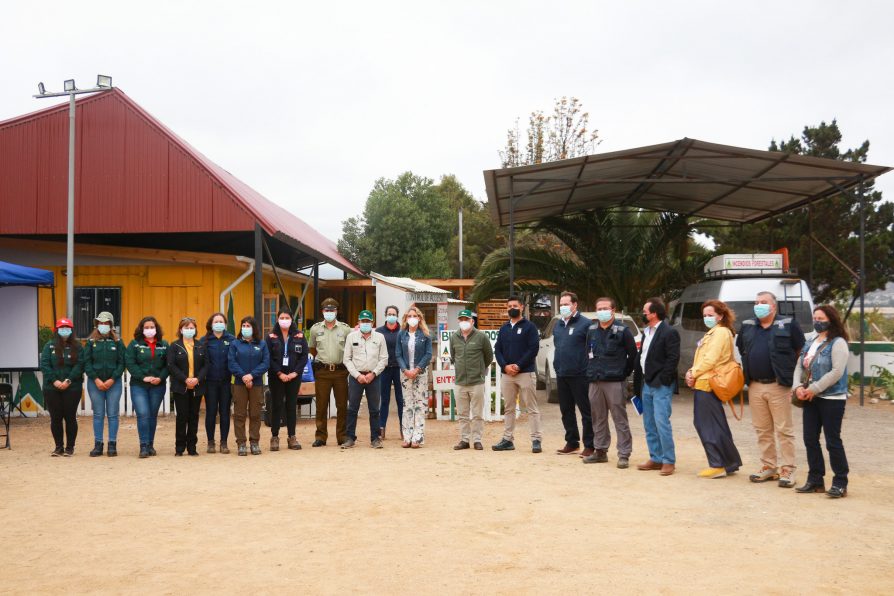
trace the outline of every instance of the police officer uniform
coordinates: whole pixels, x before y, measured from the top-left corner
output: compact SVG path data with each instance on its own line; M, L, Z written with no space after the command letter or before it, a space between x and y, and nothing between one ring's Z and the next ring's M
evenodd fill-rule
M307 339L309 348L316 351L313 366L315 381L316 426L315 440L313 446L318 447L326 444L328 437L327 419L330 393L334 393L337 412L336 437L339 444L345 443L347 436L348 372L343 362L345 343L351 328L346 324L336 320L332 324L321 321L312 326ZM338 301L328 297L320 304L323 309L338 309Z

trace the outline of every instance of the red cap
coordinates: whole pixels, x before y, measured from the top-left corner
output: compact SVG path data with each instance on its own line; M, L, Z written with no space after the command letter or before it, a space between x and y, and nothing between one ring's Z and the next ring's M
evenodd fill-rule
M65 318L61 318L56 321L55 329L59 329L61 327L65 327L72 328L73 330L73 325L71 321Z

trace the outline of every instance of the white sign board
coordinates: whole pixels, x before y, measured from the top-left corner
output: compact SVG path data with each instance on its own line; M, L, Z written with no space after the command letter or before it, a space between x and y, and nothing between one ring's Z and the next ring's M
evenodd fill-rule
M438 391L452 391L455 387L455 369L446 369L444 370L439 370L433 371L433 388Z
M739 272L752 271L769 273L772 272L782 273L783 265L783 254L726 254L716 256L710 260L704 269L705 273L721 271L735 271Z

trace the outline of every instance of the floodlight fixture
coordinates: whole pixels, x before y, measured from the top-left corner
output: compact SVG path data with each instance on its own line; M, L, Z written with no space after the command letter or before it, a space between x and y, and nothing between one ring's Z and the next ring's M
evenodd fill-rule
M44 95L46 92L45 86L43 82L39 82L38 86L38 90L40 95Z
M100 88L112 88L112 77L105 75L97 75L97 82L96 86Z
M67 92L75 91L77 89L75 83L74 79L69 79L64 81L64 91Z

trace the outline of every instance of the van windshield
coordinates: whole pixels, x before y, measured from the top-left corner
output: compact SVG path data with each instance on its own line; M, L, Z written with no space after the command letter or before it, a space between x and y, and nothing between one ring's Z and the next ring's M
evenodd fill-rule
M790 316L794 315L802 330L808 330L812 328L812 314L809 303L805 301L778 301L778 309L780 316ZM687 330L696 331L705 331L701 309L701 303L690 302L679 305L678 309L682 306L682 327ZM741 322L746 319L754 318L754 301L730 301L725 303L734 311L736 317L735 328L737 333L741 326ZM679 311L674 310L674 324L677 319Z

